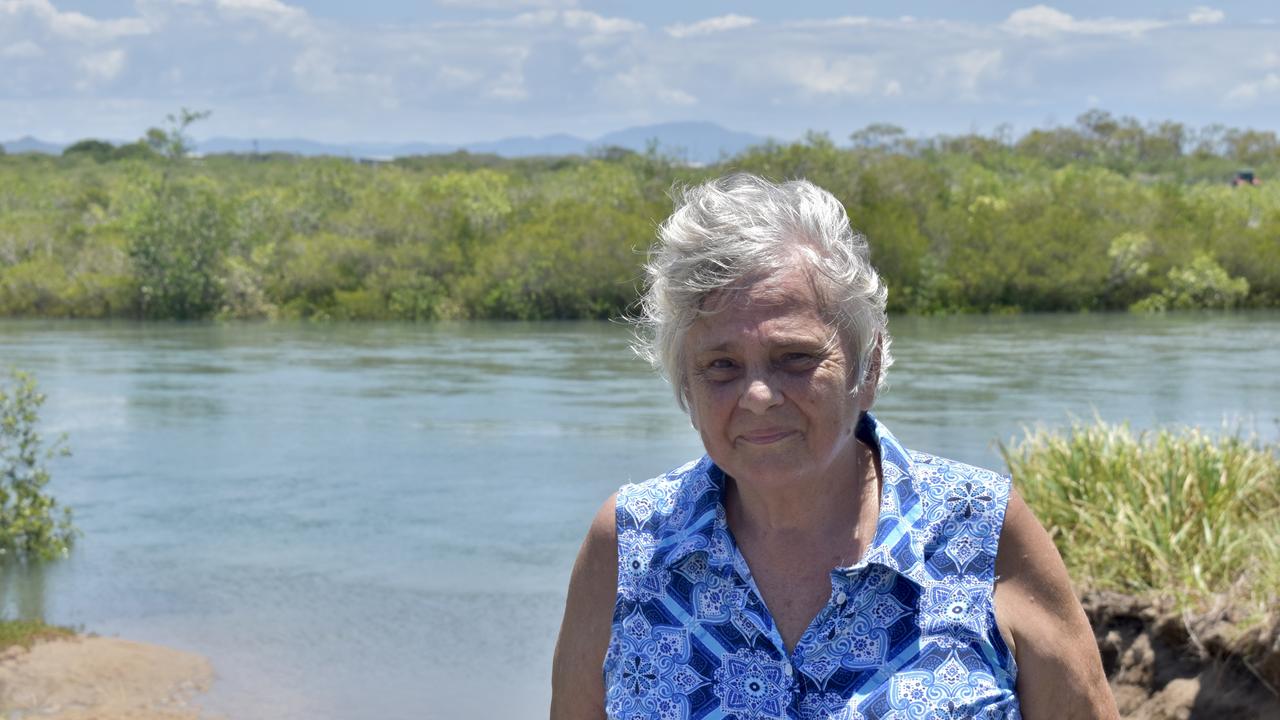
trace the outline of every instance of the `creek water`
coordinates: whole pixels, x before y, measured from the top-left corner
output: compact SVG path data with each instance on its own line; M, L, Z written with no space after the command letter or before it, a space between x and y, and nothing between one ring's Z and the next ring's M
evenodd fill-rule
M594 509L621 483L651 477L702 453L700 443L663 382L629 354L627 329L612 323L477 323L430 325L142 324L0 320L0 363L32 371L48 397L40 425L47 438L64 433L74 455L53 461L50 491L73 510L84 535L66 561L0 574L0 603L8 614L43 614L49 621L198 652L211 659L218 677L203 706L236 719L318 720L546 717L552 651L572 559ZM1137 428L1187 424L1238 428L1274 441L1280 434L1280 312L1226 314L893 318L895 366L875 412L906 445L978 464L1002 468L997 445L1036 423L1060 427L1078 419L1128 420Z

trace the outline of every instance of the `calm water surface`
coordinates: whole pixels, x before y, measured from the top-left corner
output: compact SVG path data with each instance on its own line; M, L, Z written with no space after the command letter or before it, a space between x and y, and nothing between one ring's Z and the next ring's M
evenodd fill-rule
M43 413L45 434L66 433L74 456L54 462L53 492L74 510L85 535L70 559L37 572L0 576L0 601L11 612L42 612L52 622L192 650L211 658L219 677L205 707L237 719L319 720L546 717L549 665L571 561L593 510L620 483L650 477L701 453L700 444L662 382L628 354L626 329L606 323L310 326L266 325L199 326L0 321L0 363L34 371L49 399ZM1274 440L1280 433L1280 312L1225 315L896 318L892 383L876 410L905 444L979 464L1001 466L994 442L1014 437L1030 424L1064 425L1074 417L1130 421L1136 426L1230 423Z

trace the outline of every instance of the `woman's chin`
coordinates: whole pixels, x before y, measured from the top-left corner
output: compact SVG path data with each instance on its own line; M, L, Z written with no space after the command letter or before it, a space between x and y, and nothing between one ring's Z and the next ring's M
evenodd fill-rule
M738 481L764 486L777 485L789 485L802 480L812 463L800 453L770 446L751 446L747 451L737 453L729 465L739 471L734 473L726 464L721 464L722 468Z

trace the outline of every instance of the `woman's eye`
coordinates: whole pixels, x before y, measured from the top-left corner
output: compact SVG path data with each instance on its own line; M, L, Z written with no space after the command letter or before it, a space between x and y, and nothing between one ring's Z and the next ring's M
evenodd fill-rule
M819 358L811 353L799 352L791 352L782 356L783 365L789 368L806 368L815 365L819 362Z
M737 374L738 366L732 359L726 358L715 358L701 365L699 372L703 377L710 381L717 382L725 382L731 379Z

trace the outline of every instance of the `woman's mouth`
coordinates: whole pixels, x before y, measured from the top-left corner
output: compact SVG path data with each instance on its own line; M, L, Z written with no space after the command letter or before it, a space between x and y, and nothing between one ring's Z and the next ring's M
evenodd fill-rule
M753 445L768 445L782 440L794 434L795 431L782 429L767 429L743 433L738 436L740 440Z

